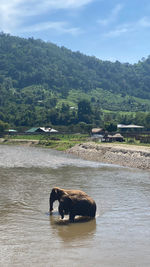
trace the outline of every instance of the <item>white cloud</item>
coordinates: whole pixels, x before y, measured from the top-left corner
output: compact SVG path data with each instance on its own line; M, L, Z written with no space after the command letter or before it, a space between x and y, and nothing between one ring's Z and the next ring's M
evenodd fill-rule
M68 23L67 22L59 21L57 22L46 22L35 24L34 25L23 28L22 29L22 33L28 32L30 33L42 31L47 30L53 30L61 34L66 33L68 33L72 35L77 35L81 33L80 29L78 28L73 27L69 27Z
M46 0L44 1L46 6L49 7L58 9L59 7L59 9L61 8L65 9L63 8L78 8L88 4L89 3L94 1L92 0Z
M144 17L139 20L131 23L130 23L118 25L116 28L109 31L102 36L109 38L115 37L118 37L123 34L125 34L131 32L139 32L141 29L146 28L150 28L150 19L148 17Z
M73 9L80 8L85 5L90 4L88 3L95 1L93 0L20 0L20 2L24 12L24 15L29 16L33 15L37 15L48 11L64 9ZM14 0L13 0L11 1L16 1Z
M48 12L50 12L54 10L66 9L70 10L71 9L75 9L80 8L96 0L0 0L0 29L1 31L13 33L11 32L16 32L16 30L21 30L22 24L23 26L27 19L27 17L31 17L39 15L42 15ZM74 29L68 29L68 32L77 32L76 28Z
M146 28L150 27L150 19L148 17L144 17L140 19L138 23L139 25L140 26Z
M117 4L112 10L108 18L104 19L102 19L98 20L98 23L102 25L106 26L110 24L116 20L119 14L123 7L123 5L121 4Z
M104 34L104 37L117 37L125 33L132 31L134 29L130 26L132 25L126 24L122 24L124 25L120 25L113 30L109 31L109 32Z
M18 25L20 20L18 19L19 11L17 7L20 2L19 0L15 0L9 1L1 0L0 5L0 15L1 13L0 20L0 29L4 31L10 31L10 29L14 28Z

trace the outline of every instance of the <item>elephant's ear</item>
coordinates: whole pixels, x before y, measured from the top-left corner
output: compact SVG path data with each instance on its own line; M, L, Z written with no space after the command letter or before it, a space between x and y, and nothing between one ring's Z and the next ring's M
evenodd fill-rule
M59 198L57 199L61 198L64 192L65 191L61 189L56 187L55 189L54 187L55 193L55 195Z
M71 207L73 203L73 201L71 197L67 195L65 198L65 200L67 203L68 207Z
M58 194L58 189L55 188L54 190L55 194Z
M58 188L54 187L52 190L53 195L54 194L58 194Z

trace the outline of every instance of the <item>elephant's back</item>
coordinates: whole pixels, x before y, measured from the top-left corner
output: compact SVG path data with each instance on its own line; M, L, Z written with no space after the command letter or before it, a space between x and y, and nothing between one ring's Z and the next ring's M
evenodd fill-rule
M79 202L76 198L74 204L74 210L76 214L77 215L81 215L86 216L95 217L96 213L96 205L95 201L91 198L90 197L86 198L87 197L82 197Z
M81 197L84 196L88 196L84 191L78 190L66 190L64 191L70 195L68 196L76 196L80 197L81 195Z

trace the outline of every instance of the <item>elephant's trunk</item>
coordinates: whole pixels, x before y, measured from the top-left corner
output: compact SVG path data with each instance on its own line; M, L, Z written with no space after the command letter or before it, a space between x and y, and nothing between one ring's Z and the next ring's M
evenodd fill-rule
M53 203L54 201L50 198L49 200L50 212L53 210Z
M59 210L59 215L60 213L62 220L64 218L64 214L63 203L60 202L58 210Z

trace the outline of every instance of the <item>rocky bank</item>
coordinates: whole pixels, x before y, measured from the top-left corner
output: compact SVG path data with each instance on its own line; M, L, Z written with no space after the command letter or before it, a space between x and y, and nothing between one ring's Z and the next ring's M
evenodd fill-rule
M89 143L84 143L76 145L68 150L67 149L67 153L71 153L80 157L87 160L97 161L105 163L117 164L117 165L135 168L145 169L146 170L150 170L150 147L119 144L97 144L93 142L87 142Z

